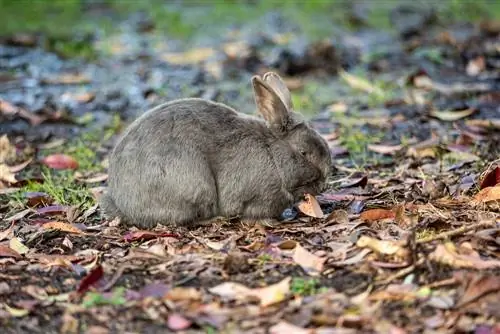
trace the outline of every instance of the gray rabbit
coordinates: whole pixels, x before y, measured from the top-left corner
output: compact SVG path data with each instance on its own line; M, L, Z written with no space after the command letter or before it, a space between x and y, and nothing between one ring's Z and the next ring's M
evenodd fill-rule
M250 219L277 218L288 207L301 199L304 193L317 194L322 190L331 167L331 154L326 141L293 110L290 92L283 81L277 74L269 72L262 77L254 76L252 82L257 108L263 119L239 113L226 105L196 98L180 99L163 104L145 113L131 124L120 139L110 157L108 190L101 198L101 205L107 218L119 217L123 223L144 228L153 228L158 223L166 225L191 226L202 224L216 217L238 217Z

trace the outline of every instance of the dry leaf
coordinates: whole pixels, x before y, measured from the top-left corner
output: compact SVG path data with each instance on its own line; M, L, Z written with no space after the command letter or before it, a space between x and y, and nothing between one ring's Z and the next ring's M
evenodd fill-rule
M0 164L0 181L3 181L14 184L17 183L17 180L14 173L12 173L10 169L7 165L3 164Z
M298 209L305 214L312 217L319 218L323 218L324 214L318 202L315 197L309 194L305 194L305 200L300 202L298 205Z
M364 211L360 214L360 218L361 220L370 222L383 219L391 218L395 218L395 214L396 213L391 210L385 209L372 209Z
M7 136L8 135L4 135L0 137L0 164L5 163L7 163L13 161L16 157L16 150L15 146L11 144Z
M352 88L364 91L370 94L375 94L379 96L383 96L385 94L384 93L379 87L375 86L367 80L365 79L348 73L343 70L340 70L339 73L340 77L346 81Z
M487 269L496 268L500 268L500 260L481 260L478 256L470 255L458 254L455 245L451 242L447 242L444 244L439 244L434 251L429 256L430 259L436 262L444 264L451 266L455 268L471 268L480 270Z
M52 229L61 231L74 234L78 234L80 235L85 233L73 225L64 222L56 221L52 221L44 224L42 226L43 229Z
M210 293L229 299L244 300L249 298L260 300L260 305L264 307L270 305L283 301L286 297L290 289L291 278L287 277L278 283L262 288L250 289L241 284L232 282L226 282L209 289Z
M473 108L469 108L464 110L458 111L453 111L449 110L445 111L441 111L431 110L430 115L444 121L456 121L463 118L467 117L473 114L477 109Z
M22 256L14 250L12 249L8 246L0 244L0 258L5 257L10 257L18 259L23 257Z
M168 53L164 54L161 58L166 61L172 64L181 65L192 65L200 63L207 60L215 54L215 50L211 48L199 48L195 49L192 49L185 52L179 53Z
M269 328L269 333L272 334L288 334L292 333L297 334L310 334L315 333L311 330L305 329L298 327L285 321L280 321L280 322L273 326Z
M42 79L42 82L46 84L61 84L65 85L78 84L84 84L89 83L92 81L86 75L82 74L65 73L55 77Z
M166 299L173 301L195 301L200 300L202 299L202 295L200 291L195 288L191 287L186 288L182 287L176 287L167 292L163 298Z
M303 268L306 273L313 276L319 275L323 270L324 263L326 260L326 258L315 255L311 253L304 248L299 244L297 244L294 250L293 256L293 260Z
M401 145L384 145L368 144L367 148L372 151L381 154L390 155L394 155L404 147Z
M496 185L498 186L484 188L477 193L474 197L475 202L485 202L496 201L500 200L500 185Z
M9 242L9 247L16 252L21 255L26 254L29 250L29 248L22 243L17 237L13 237Z
M492 187L500 184L500 166L496 166L485 175L482 179L480 185L480 189L483 189L487 187Z
M393 255L401 259L406 259L409 254L409 249L405 248L405 244L401 241L380 240L366 236L361 236L356 243L356 246L362 248L368 248L380 254L389 255Z

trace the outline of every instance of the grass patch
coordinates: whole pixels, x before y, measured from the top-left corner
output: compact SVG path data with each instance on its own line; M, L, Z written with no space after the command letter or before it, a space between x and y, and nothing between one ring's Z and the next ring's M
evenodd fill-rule
M292 279L291 285L291 289L292 293L297 295L304 296L309 296L324 292L326 289L325 287L321 287L319 281L316 279L307 279L296 277Z

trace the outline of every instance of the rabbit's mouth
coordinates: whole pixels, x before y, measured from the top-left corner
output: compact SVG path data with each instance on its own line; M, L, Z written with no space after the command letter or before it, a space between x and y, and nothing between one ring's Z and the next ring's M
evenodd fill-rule
M292 190L292 194L293 194L295 198L300 198L306 193L313 195L316 195L320 193L323 189L323 182L321 178L319 178L311 182L300 186Z

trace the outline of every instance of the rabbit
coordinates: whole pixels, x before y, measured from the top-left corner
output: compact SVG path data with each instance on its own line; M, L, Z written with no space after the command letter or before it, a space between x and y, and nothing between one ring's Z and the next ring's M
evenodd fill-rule
M205 223L216 217L221 217L254 220L279 218L284 210L303 198L304 193L317 194L322 191L331 167L331 155L327 142L293 109L291 95L284 82L276 73L268 72L261 77L256 75L251 78L256 105L262 118L241 113L226 105L198 98L177 99L158 106L148 111L131 123L117 143L109 158L108 189L100 198L101 206L107 218L119 217L123 223L147 229L155 227L157 223L164 225L190 227Z

